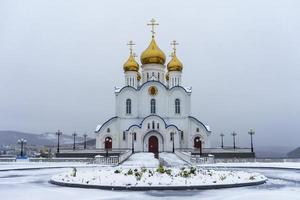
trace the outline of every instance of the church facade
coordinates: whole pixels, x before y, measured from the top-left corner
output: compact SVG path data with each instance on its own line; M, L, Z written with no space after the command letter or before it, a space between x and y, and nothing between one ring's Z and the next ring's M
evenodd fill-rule
M157 45L155 38L154 26L158 25L155 20L151 20L152 32L152 36L151 41L147 49L140 56L141 66L136 60L132 48L133 42L129 41L130 49L129 57L123 66L125 82L124 86L120 88L115 88L116 111L116 115L97 127L95 132L96 134L96 148L101 149L134 149L135 152L151 152L155 153L162 152L171 152L178 148L192 148L201 149L205 147L210 147L209 137L211 133L210 129L195 117L191 115L191 87L182 87L182 77L183 65L177 56L176 47L176 41L172 41L173 49L170 61L166 64L166 58L165 54Z

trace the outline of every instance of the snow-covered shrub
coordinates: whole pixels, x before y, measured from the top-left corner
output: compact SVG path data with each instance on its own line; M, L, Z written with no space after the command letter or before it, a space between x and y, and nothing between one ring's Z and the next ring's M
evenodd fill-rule
M77 169L74 167L72 170L71 175L72 177L76 177L77 173Z

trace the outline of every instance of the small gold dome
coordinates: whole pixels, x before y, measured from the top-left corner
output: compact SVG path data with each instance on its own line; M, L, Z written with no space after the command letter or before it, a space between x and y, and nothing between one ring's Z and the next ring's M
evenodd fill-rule
M140 81L141 79L141 75L139 71L137 74L137 80Z
M166 80L169 81L169 72L167 72L166 76Z
M176 53L173 52L172 54L172 58L170 62L167 65L168 71L182 71L183 67L183 65L178 58L177 59Z
M164 53L157 45L154 38L153 36L150 44L146 50L142 53L141 58L141 63L144 64L155 63L160 64L164 64L166 59L166 57Z
M134 56L133 56L131 52L130 55L127 61L124 63L123 68L125 72L128 71L138 71L139 69L139 65L135 60Z

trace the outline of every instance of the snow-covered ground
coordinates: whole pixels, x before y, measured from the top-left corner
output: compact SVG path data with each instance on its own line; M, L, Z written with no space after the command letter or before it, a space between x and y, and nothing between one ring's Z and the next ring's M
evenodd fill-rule
M12 170L17 169L23 169L42 168L48 168L67 167L85 167L100 166L98 165L93 165L82 162L29 162L25 160L17 162L0 162L0 171Z
M249 163L224 163L206 164L202 164L198 166L218 167L247 167L247 168L251 167L266 168L278 168L295 169L300 169L300 162L253 162Z
M131 155L128 160L121 164L122 167L143 167L154 168L158 167L159 163L159 160L155 158L153 153L136 153L132 155Z
M84 199L93 200L112 199L110 200L121 199L127 200L140 199L146 200L157 199L164 199L168 200L173 199L196 200L241 200L239 199L248 200L258 199L269 200L281 200L285 199L292 200L300 200L300 190L299 186L300 182L300 175L299 171L291 170L254 169L245 169L250 172L258 172L266 175L269 179L267 183L263 185L257 186L238 188L201 191L197 190L179 191L148 191L144 192L122 191L112 191L92 189L86 189L62 187L53 185L48 182L51 176L72 169L43 169L41 170L16 171L0 172L0 195L1 199L10 200L8 199L19 200L58 200L63 199L80 200Z

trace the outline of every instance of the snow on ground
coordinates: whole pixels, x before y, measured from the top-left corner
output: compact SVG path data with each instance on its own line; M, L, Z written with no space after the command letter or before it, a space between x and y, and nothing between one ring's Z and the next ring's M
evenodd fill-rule
M202 166L217 167L256 167L273 168L279 168L296 169L300 169L300 162L250 162L247 162L243 163L224 163L206 164L202 164L198 166Z
M186 166L189 164L187 163L178 157L176 154L172 153L171 153L164 152L159 154L160 159L161 159L169 166Z
M57 182L90 185L113 186L145 186L149 187L154 186L182 186L219 185L257 182L266 180L266 177L258 173L250 173L242 171L232 171L210 170L199 169L192 167L182 169L176 168L160 168L159 172L155 169L137 168L124 169L121 167L114 168L90 169L79 169L74 174L74 170L53 176L51 179Z
M11 171L7 172L0 172L0 195L1 199L10 200L8 199L19 200L59 200L63 199L82 200L115 200L119 199L126 200L140 199L145 200L161 199L168 200L180 199L189 200L251 200L255 199L262 200L300 200L300 179L293 181L288 180L284 181L277 177L287 173L289 174L289 177L296 177L299 171L291 170L257 169L249 169L250 172L257 172L266 174L269 179L267 183L259 186L255 186L239 188L212 190L191 190L177 191L173 190L159 191L115 191L92 189L87 189L63 187L53 185L48 182L51 176L56 174L65 172L67 169L43 169L41 170Z
M154 168L158 167L159 163L159 160L155 158L153 153L136 153L132 155L131 155L128 160L121 164L122 167L141 167Z
M9 170L25 169L40 168L47 168L66 167L85 167L98 166L100 165L95 165L89 164L82 162L31 162L24 160L25 161L17 162L0 162L0 171Z

